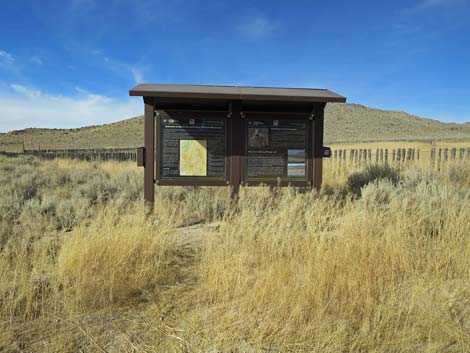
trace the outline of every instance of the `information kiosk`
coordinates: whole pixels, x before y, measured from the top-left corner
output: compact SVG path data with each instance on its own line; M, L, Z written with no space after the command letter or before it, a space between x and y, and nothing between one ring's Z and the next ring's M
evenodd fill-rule
M329 157L329 149L323 146L323 126L325 105L329 102L345 102L346 98L325 89L218 86L155 84L141 84L130 90L130 96L142 96L145 104L144 125L144 147L138 149L138 164L145 167L144 178L144 197L147 202L154 203L154 185L213 186L231 186L236 194L240 185L252 186L261 184L283 186L287 185L320 188L322 179L322 158Z

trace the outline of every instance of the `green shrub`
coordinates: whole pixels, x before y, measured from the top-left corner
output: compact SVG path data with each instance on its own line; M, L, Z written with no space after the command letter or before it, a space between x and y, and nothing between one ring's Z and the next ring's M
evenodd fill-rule
M398 170L393 168L388 165L369 165L364 170L353 173L348 176L346 186L348 191L349 191L356 195L360 196L362 188L372 182L379 180L387 180L393 184L397 184L400 178Z

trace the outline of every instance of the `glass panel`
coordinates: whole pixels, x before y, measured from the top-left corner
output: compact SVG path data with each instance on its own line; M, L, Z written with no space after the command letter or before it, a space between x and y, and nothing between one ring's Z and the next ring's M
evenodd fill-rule
M160 172L162 178L177 178L182 177L186 178L225 179L225 137L225 119L215 118L193 117L161 117L161 161Z
M307 129L305 120L280 119L248 119L246 126L246 179L295 179L306 180L306 135Z

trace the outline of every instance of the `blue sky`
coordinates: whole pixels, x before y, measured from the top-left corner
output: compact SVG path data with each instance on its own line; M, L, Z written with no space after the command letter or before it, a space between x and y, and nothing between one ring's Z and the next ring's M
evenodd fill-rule
M114 0L102 1L96 0L26 1L2 1L0 13L0 132L29 127L74 127L112 122L143 113L142 99L128 97L128 90L139 82L165 83L220 84L328 88L348 97L348 101L382 109L401 110L421 116L456 122L470 121L470 0L352 1L250 1Z

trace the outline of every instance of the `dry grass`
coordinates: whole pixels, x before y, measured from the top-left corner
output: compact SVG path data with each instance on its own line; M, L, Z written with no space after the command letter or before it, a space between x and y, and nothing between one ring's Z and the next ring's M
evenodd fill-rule
M65 161L43 162L27 159L15 164L10 160L0 159L0 220L3 231L0 258L0 351L13 352L418 352L465 352L470 350L470 190L470 167L458 163L450 164L439 171L407 166L398 169L399 179L395 184L382 177L366 185L358 196L347 186L352 170L336 170L332 164L325 166L326 186L321 193L292 189L242 188L238 205L230 203L227 189L159 188L156 192L156 208L153 217L144 220L140 193L142 172L129 164L91 164ZM188 240L195 229L184 226L199 222L204 233L197 247ZM34 176L24 181L18 175L34 172Z

